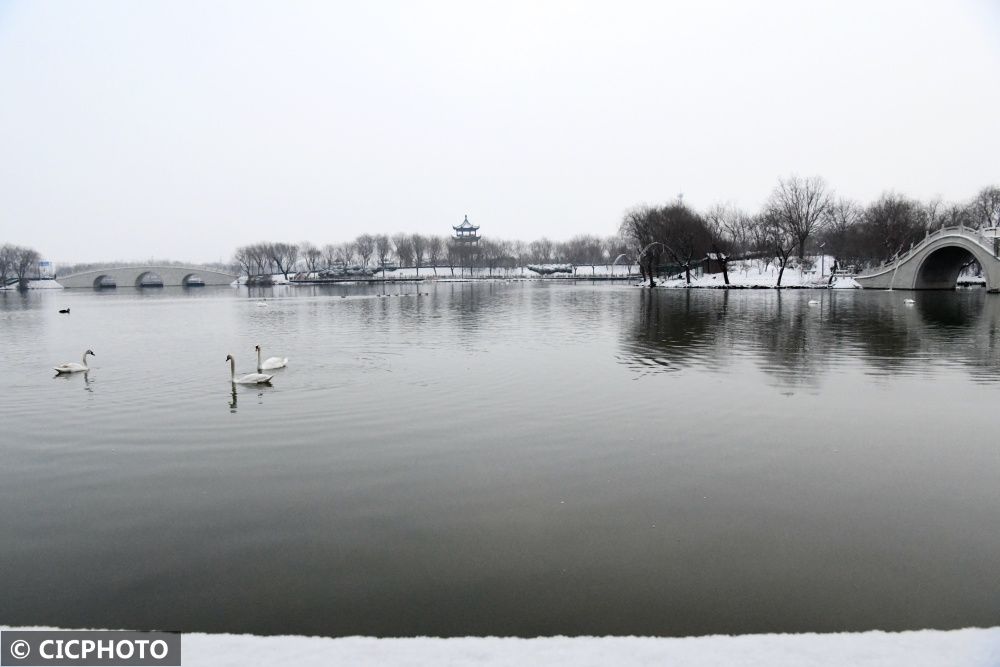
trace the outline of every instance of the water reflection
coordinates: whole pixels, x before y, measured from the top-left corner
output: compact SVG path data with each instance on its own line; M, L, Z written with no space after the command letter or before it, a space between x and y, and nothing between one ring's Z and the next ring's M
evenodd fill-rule
M217 288L9 295L0 300L0 331L7 353L8 401L1 402L0 569L20 574L0 582L6 622L22 624L170 627L186 631L389 635L696 634L921 628L996 624L998 531L983 530L1000 515L992 406L1000 399L996 337L1000 298L978 293L929 294L861 292L641 290L624 286L556 283L434 284L419 298L406 286L330 286L266 289L269 307L257 309L244 290ZM235 351L250 373L256 343L294 360L273 388L226 386L228 414L219 410L224 351ZM100 396L81 401L76 387L49 382L50 361L93 341L101 341ZM72 306L72 318L58 315L56 306Z
M92 382L89 376L90 371L85 371L81 373L57 373L53 375L53 379L59 379L67 382L72 381L81 376L84 386L84 390L93 394Z
M265 393L273 389L270 385L246 385L243 391L256 391L257 405L263 405ZM227 399L227 403L230 413L236 414L238 410L238 384L234 382L231 385L231 389Z
M776 291L759 292L672 290L646 290L635 296L636 308L623 333L621 362L637 371L637 378L649 373L671 372L697 366L720 372L738 359L749 358L783 386L817 386L826 374L846 364L861 364L876 375L921 374L929 364L945 361L964 365L977 381L995 382L1000 364L1000 300L979 291L936 293L859 293ZM914 298L915 305L906 304L905 298Z
M619 358L638 372L639 376L649 373L678 371L686 367L708 362L724 363L725 357L711 350L719 343L718 334L723 330L719 323L725 320L728 303L728 293L701 298L693 295L691 290L675 291L644 290L638 296L639 306L630 328L629 337L625 342L626 354Z
M984 315L986 299L982 289L972 292L956 294L948 292L937 292L917 293L916 308L925 323L932 327L941 328L967 329L975 325Z

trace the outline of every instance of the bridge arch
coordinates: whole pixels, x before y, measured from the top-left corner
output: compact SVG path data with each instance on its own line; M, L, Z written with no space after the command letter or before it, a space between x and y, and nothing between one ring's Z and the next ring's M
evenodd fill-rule
M1000 288L1000 261L994 253L1000 237L997 229L980 230L959 226L939 230L929 234L920 242L885 264L855 278L862 287L880 289L953 290L957 287L957 278L962 269L974 259L981 267L988 291L995 292Z
M182 286L187 287L200 287L205 286L205 281L198 273L189 273L182 278Z
M970 249L964 244L956 242L941 246L926 254L920 262L916 270L914 289L929 290L954 290L957 286L957 281L961 271L973 261L981 261L974 249ZM988 275L984 272L987 282L987 288L993 287L989 284Z
M146 287L163 287L164 283L163 278L156 272L151 270L147 270L140 273L135 280L135 286L139 288Z
M116 288L117 284L114 278L108 274L100 274L93 279L93 286L95 289Z

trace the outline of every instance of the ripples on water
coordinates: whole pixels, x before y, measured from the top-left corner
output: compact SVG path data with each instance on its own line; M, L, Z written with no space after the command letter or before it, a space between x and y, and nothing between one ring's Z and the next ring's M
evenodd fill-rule
M0 623L305 634L684 634L994 625L1000 614L995 558L1000 548L1000 462L995 449L1000 298L977 291L918 295L863 292L649 290L607 285L496 282L314 288L75 291L0 294L0 326L6 362L0 500ZM252 372L258 342L265 356L289 356L271 387L231 386L225 356L235 354L238 372ZM77 360L88 346L97 353L86 376L52 378L53 364Z

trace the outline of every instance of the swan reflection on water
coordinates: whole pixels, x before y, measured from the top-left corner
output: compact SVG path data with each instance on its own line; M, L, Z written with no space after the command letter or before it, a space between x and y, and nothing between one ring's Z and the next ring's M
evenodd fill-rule
M57 372L53 377L53 379L60 379L67 382L74 381L79 377L83 377L84 387L85 391L93 393L93 389L91 380L89 377L89 370L81 373L61 373Z
M233 382L231 385L231 392L229 396L228 406L231 413L235 414L237 412L238 402L237 383ZM269 387L269 385L257 385L258 391L257 390L258 405L262 405L264 396L266 391L265 387Z

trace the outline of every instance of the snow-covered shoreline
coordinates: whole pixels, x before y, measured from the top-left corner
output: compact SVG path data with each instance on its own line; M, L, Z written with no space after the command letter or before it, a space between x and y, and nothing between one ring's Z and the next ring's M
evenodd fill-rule
M526 639L490 637L435 638L425 637L409 638L269 636L191 633L182 635L182 656L185 667L217 667L253 665L294 665L298 667L317 667L331 665L558 665L677 665L687 667L714 667L718 665L785 667L828 667L848 665L855 667L989 667L1000 664L1000 626L989 628L887 632L776 634L668 638L648 637L543 637ZM42 628L17 628L2 626L0 630L37 630Z
M63 286L53 279L45 279L43 280L33 280L28 283L28 290L43 289L63 289ZM13 291L17 291L19 287L15 284L0 287L0 290Z

